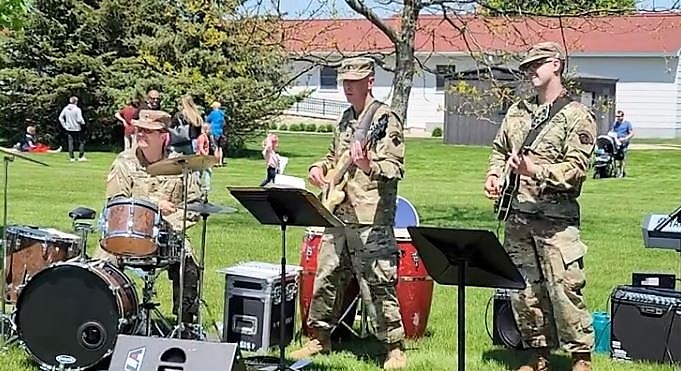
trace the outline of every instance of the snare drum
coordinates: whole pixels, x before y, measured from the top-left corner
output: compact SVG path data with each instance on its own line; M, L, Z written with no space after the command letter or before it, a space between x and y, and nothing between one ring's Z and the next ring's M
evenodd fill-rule
M152 255L157 252L157 240L159 233L161 221L161 215L157 206L148 201L130 198L117 198L108 202L103 213L103 218L101 247L109 253L120 256L144 257Z
M19 292L27 280L54 262L64 261L76 257L80 254L80 237L50 228L46 229L28 226L13 225L7 227L6 238L5 266L6 300L11 303L15 303Z
M120 261L126 266L146 268L147 267L156 267L154 268L164 267L174 263L179 263L182 249L182 237L180 233L169 231L167 229L163 229L158 233L157 244L157 249L155 253L149 256L135 257L123 257Z

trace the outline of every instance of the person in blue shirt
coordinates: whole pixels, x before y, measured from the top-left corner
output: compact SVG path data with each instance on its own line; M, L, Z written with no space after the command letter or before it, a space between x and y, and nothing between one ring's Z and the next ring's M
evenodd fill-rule
M211 103L212 110L206 117L205 122L210 125L210 129L211 145L214 149L214 154L216 158L216 166L223 166L223 149L226 144L226 137L224 131L226 119L224 111L220 109L221 105L218 101Z
M632 124L628 120L624 120L624 113L621 109L616 112L616 118L611 131L614 135L619 143L618 156L615 156L618 163L618 167L620 170L618 176L624 176L624 157L629 145L630 141L634 134Z

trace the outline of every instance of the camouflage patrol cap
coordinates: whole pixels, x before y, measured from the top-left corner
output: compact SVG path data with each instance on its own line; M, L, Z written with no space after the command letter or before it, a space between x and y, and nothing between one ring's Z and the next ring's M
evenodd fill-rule
M522 69L528 68L531 63L542 59L549 58L555 58L561 60L565 60L565 56L560 45L554 42L542 42L534 45L530 48L525 57L521 62L519 67Z
M135 126L152 130L167 130L167 127L170 122L171 116L166 112L158 110L139 110L139 119L135 120L132 120L132 124Z
M339 81L346 80L360 80L365 78L370 75L374 74L375 62L370 58L362 57L346 58L341 64L339 70L338 79Z

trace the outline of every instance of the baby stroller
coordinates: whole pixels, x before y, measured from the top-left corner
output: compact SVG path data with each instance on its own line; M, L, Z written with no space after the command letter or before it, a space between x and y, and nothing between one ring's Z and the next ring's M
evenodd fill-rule
M599 135L596 140L595 156L593 164L593 179L615 177L623 173L621 166L624 155L621 145L610 135Z

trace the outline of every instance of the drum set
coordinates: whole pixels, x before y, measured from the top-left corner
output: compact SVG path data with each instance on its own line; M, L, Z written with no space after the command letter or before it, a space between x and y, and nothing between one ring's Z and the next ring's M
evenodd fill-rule
M4 242L4 272L5 282L2 286L2 324L9 327L8 337L2 334L6 344L17 341L40 367L47 370L69 370L106 369L118 335L129 335L188 338L198 340L206 340L201 318L202 291L205 254L206 223L209 215L233 213L236 209L213 205L204 200L196 203L187 203L185 196L184 209L185 220L188 211L203 217L198 287L199 316L186 330L179 314L176 326L161 314L156 301L155 279L158 273L173 264L180 264L180 288L184 274L184 260L186 221L181 233L172 230L155 204L147 200L134 198L116 198L109 200L100 214L98 226L92 226L97 214L94 210L83 207L72 209L69 214L76 235L50 228L26 225L7 225L5 214ZM181 156L160 161L147 169L151 175L182 175L186 186L191 172L205 169L212 164L206 156ZM102 233L98 244L114 259L94 259L86 255L88 234L96 229ZM134 281L126 273L126 268L141 273L144 284L139 295ZM7 305L15 307L9 313L5 311Z

